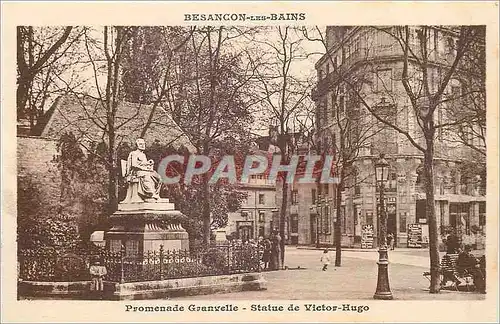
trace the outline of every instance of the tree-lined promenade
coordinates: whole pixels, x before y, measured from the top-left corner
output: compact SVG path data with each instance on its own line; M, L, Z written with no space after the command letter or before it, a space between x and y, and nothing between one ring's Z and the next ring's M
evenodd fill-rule
M480 26L434 26L332 27L327 29L284 26L272 27L199 26L187 27L155 26L53 27L18 26L17 31L17 114L19 127L28 135L52 138L58 141L58 150L53 173L61 177L60 192L49 202L42 201L43 184L35 177L18 178L18 248L53 248L65 250L88 245L92 231L109 229L109 218L127 192L120 161L127 159L137 138L146 138L146 154L153 162L164 181L160 196L169 198L186 217L182 224L189 234L191 246L209 246L215 230L228 226L228 214L240 210L248 195L239 185L253 176L262 176L280 188L272 231L279 231L281 263L286 262L285 239L289 240L292 186L308 182L315 183L318 196L332 195L336 252L335 266L343 268L341 240L347 221L344 213L349 212L356 226L357 215L342 208L346 192L360 190L359 185L372 185L373 171L361 178L355 165L366 150L390 150L389 139L395 137L400 146L411 147L422 162L419 176L425 191L425 218L429 227L430 293L439 293L439 229L437 223L435 166L440 157L435 148L443 144L469 148L478 153L468 161L459 161L465 170L463 176L451 175L459 182L485 181L486 126L485 81L485 28ZM399 64L392 70L376 59L388 48ZM255 157L256 141L265 139L268 156ZM293 177L298 169L303 177ZM359 39L368 40L360 46Z

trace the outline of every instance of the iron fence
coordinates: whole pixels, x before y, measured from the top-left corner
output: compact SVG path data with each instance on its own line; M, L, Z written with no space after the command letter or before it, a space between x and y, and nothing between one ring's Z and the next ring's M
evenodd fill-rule
M19 278L23 280L44 281L74 281L90 279L89 268L92 261L98 259L107 269L105 280L115 282L133 282L185 278L239 273L260 272L262 251L259 247L251 245L234 245L229 244L213 246L192 252L185 250L164 250L162 245L158 251L149 251L143 254L128 256L123 249L119 252L101 251L97 253L82 252L60 253L53 251L21 251L18 258L19 266Z

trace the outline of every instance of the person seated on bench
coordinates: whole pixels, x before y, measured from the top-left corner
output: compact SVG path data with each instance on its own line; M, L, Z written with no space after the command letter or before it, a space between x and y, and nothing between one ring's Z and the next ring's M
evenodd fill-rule
M446 286L447 282L451 281L457 285L457 286L461 283L456 273L456 264L458 256L456 253L447 253L442 257L441 264L441 272L443 277L441 283L441 287Z
M480 269L480 266L478 260L471 252L471 246L466 245L463 251L459 253L457 261L457 269L460 276L471 275L473 279L475 287L479 289L483 286L482 282L484 282L484 277Z

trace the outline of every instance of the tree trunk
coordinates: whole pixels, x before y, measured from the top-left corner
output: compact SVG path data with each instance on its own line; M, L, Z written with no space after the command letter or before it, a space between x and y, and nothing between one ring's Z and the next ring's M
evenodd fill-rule
M18 78L17 83L18 83L17 88L16 94L17 98L17 118L18 120L26 116L26 112L25 108L28 97L28 93L31 86L30 83L29 78L22 76Z
M335 266L340 268L341 264L341 204L342 198L343 180L343 170L341 170L341 179L336 189L335 205L336 207L336 219L334 231L335 245L336 249L335 260Z
M285 250L285 226L286 216L288 197L288 184L286 181L286 177L283 178L282 189L282 200L281 204L280 215L279 230L281 238L280 246L281 250L281 264L282 268L284 266Z
M109 179L108 183L109 211L109 215L115 212L117 208L118 202L118 189L117 185L118 183L117 179L118 175L116 171L117 171L117 165L115 157L115 149L114 151L115 140L114 125L110 125L110 131L108 135L109 146L108 147L108 171Z
M211 235L210 206L210 194L209 185L208 181L209 181L208 175L206 172L203 176L203 182L202 186L203 194L203 210L202 214L203 220L203 243L205 247L209 247Z
M430 287L430 293L439 293L440 288L439 275L439 270L440 266L439 262L438 239L438 234L435 210L435 200L434 196L435 192L434 185L433 162L434 149L433 144L433 137L427 137L426 142L427 148L424 157L424 172L425 182L426 204L426 212L429 229L429 243L430 265L431 280Z

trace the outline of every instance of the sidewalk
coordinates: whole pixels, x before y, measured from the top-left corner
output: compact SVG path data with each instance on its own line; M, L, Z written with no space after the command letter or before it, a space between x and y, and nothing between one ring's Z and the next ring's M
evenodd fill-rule
M291 269L262 273L267 281L267 291L253 291L201 296L184 297L180 299L206 300L372 300L377 281L377 265L375 261L347 256L342 257L342 266L337 268L331 264L327 271L321 271L318 254L311 251L299 250L296 256L288 255L285 264ZM389 267L389 277L391 289L395 300L483 300L485 295L469 292L443 291L439 294L432 294L428 293L429 281L422 275L425 268L395 263L391 263ZM369 255L364 253L356 253L360 255ZM309 255L303 255L304 251ZM297 266L301 267L300 271Z
M262 273L267 281L267 291L244 292L203 296L185 297L194 299L255 300L351 300L355 299L366 300L371 300L376 288L378 265L377 267L378 254L376 250L372 249L368 251L342 250L342 267L333 267L334 251L330 252L332 257L332 262L326 271L321 271L320 257L322 253L316 249L304 249L288 246L286 250L285 265L290 269ZM423 271L428 271L429 263L428 255L425 250L417 255L413 255L407 251L400 249L389 252L389 277L391 289L395 300L482 300L486 296L482 294L470 292L443 291L439 294L430 294L428 290L429 282L423 275Z

